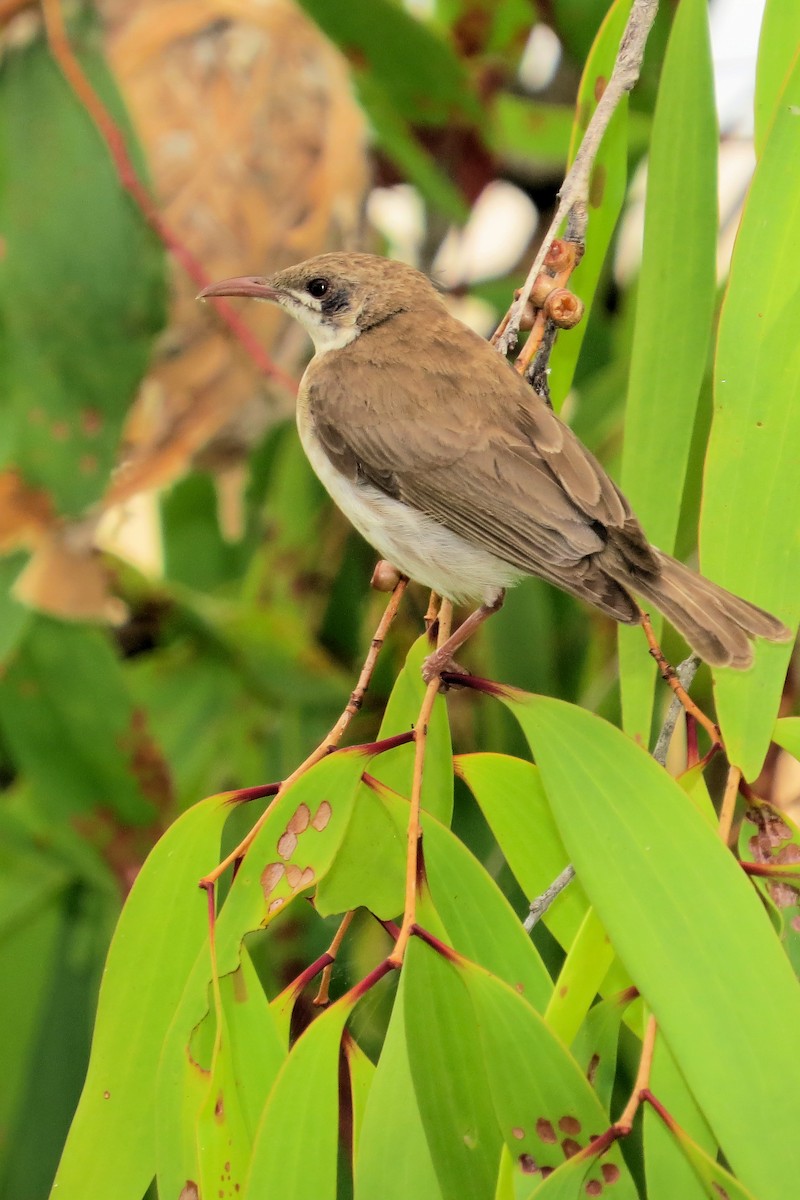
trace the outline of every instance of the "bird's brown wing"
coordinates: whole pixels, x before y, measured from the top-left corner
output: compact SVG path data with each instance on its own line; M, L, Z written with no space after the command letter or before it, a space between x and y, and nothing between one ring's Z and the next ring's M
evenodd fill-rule
M379 330L362 335L347 349L347 382L332 353L313 363L306 380L309 409L318 437L333 464L346 475L364 480L432 517L447 528L524 571L544 576L625 619L631 619L630 604L609 594L609 581L596 558L611 541L624 543L633 562L646 573L657 568L648 544L626 501L595 458L505 362L478 336L446 316L431 354L426 342L424 365L410 329L403 328L403 318L395 318L389 361Z

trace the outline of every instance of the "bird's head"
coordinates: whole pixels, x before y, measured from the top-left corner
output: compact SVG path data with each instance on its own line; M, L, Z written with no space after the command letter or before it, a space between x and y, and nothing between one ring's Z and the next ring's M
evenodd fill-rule
M337 252L320 255L267 277L238 277L223 280L204 289L199 295L199 299L223 296L244 296L276 303L303 325L314 342L317 354L346 346L364 331L383 323L399 313L433 304L440 308L442 300L426 276L408 265L369 254Z

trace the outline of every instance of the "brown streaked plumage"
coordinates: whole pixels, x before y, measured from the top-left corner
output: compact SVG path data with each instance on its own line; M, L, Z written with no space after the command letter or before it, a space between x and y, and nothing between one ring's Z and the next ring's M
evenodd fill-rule
M305 325L317 348L303 378L298 405L299 433L313 466L338 504L372 545L404 573L453 600L480 599L486 608L496 607L504 589L528 573L542 577L625 623L638 624L642 616L633 593L661 610L700 656L712 665L745 668L752 662L752 637L786 641L791 633L778 619L717 586L650 545L629 504L592 454L488 343L452 316L428 278L409 266L364 254L324 254L267 278L237 278L213 285L200 295L248 295L277 302Z

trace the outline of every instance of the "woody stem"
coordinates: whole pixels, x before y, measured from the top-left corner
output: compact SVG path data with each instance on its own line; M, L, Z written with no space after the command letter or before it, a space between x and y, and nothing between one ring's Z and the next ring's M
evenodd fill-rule
M361 708L379 654L389 629L395 617L407 583L406 578L401 578L395 587L372 640L356 686L340 717L325 737L311 753L281 784L273 800L239 844L230 854L200 881L201 888L211 884L230 866L242 858L269 816L274 806L289 786L314 765L337 748L352 718Z
M719 728L702 711L694 702L682 686L673 667L667 661L655 636L650 619L649 614L641 611L641 624L650 648L650 652L657 664L662 677L673 691L686 711L705 729L709 736L713 745L721 743L721 736Z
M408 826L405 900L402 926L389 961L397 967L402 963L406 947L416 921L416 904L420 859L419 852L422 834L420 817L421 809L421 799L428 726L441 683L440 670L428 681L415 728L415 752ZM439 627L437 655L448 645L452 620L452 604L447 599L442 599L439 611Z

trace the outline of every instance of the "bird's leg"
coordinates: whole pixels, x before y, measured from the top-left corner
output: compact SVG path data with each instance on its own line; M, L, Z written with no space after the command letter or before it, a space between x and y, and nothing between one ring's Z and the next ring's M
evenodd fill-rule
M500 589L493 601L484 603L470 615L446 641L423 662L422 672L423 678L427 684L435 677L445 672L464 673L463 669L454 660L454 655L483 622L502 607L505 597L505 589Z
M704 714L691 698L682 685L675 670L667 660L655 636L648 613L640 609L641 624L650 649L650 654L654 659L665 682L669 685L684 708L707 732L713 745L721 744L721 736L719 728Z

